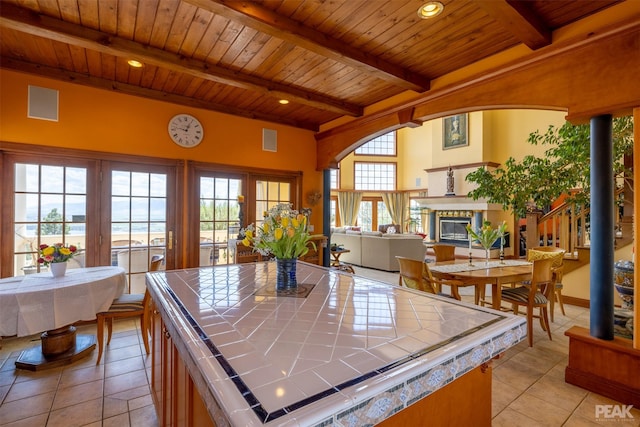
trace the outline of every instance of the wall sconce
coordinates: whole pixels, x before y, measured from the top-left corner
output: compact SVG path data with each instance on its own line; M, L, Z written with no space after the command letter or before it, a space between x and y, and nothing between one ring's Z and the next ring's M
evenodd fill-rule
M320 199L322 198L322 194L318 191L312 191L308 192L306 197L308 202L311 206L315 206Z

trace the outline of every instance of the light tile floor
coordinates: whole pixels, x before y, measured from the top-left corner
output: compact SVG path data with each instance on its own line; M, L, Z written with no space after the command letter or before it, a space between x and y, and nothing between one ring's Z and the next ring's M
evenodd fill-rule
M95 365L97 350L92 356L65 367L36 372L15 369L15 361L22 349L38 343L38 337L4 339L0 351L0 426L57 427L88 426L153 427L158 424L149 389L150 357L145 354L140 338L137 322L129 320L115 322L112 342L106 350L100 365ZM536 323L534 327L534 347L529 348L526 342L519 344L493 363L493 396L492 400L493 426L543 427L566 426L593 426L613 423L624 426L640 426L640 409L631 409L632 419L605 419L595 415L596 405L619 403L564 382L564 370L567 364L568 340L563 332L573 325L589 326L589 313L587 309L566 305L566 316L562 316L557 305L555 321L552 325L552 342ZM398 275L355 267L355 273L396 284ZM95 333L95 324L78 327L79 332ZM472 302L472 295L463 295L463 300Z
M157 419L150 392L149 382L151 357L147 356L140 340L139 325L137 321L124 319L114 323L113 337L99 365L96 365L97 351L93 351L91 356L66 366L35 372L15 368L15 360L23 349L39 344L39 337L12 338L3 340L0 356L0 426L57 427L89 426L93 427L110 426L125 427L129 426L152 427L157 426ZM78 326L78 332L95 334L96 324Z

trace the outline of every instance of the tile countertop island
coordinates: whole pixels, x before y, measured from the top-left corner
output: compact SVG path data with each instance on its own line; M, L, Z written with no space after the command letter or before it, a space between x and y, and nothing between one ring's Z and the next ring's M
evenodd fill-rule
M526 322L524 318L301 262L297 268L298 289L287 294L275 294L276 262L255 263L147 273L147 283L154 302L156 316L161 316L164 336L170 337L214 425L253 426L322 426L373 425L405 411L473 370L485 369L489 361L522 340L526 334ZM154 375L158 377L158 338L154 337ZM488 389L479 394L488 394L488 421L490 425L490 369ZM463 392L459 400L476 399ZM156 398L156 406L162 405L162 399Z

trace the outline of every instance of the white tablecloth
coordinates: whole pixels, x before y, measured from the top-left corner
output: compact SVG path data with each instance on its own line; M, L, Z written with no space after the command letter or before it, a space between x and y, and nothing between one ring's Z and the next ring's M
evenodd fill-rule
M62 327L83 320L92 320L96 318L96 313L107 310L114 299L123 293L126 282L125 270L119 267L93 267L91 268L68 269L64 277L54 278L50 272L0 279L0 336L26 336Z

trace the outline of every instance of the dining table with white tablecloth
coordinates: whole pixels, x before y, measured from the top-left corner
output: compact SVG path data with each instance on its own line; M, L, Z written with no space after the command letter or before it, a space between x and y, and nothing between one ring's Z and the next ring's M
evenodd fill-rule
M113 301L123 293L126 283L125 270L119 267L100 266L87 268L68 269L64 277L56 278L49 272L0 279L0 336L26 336L62 327L80 321L88 321L96 318L96 313L107 310Z

